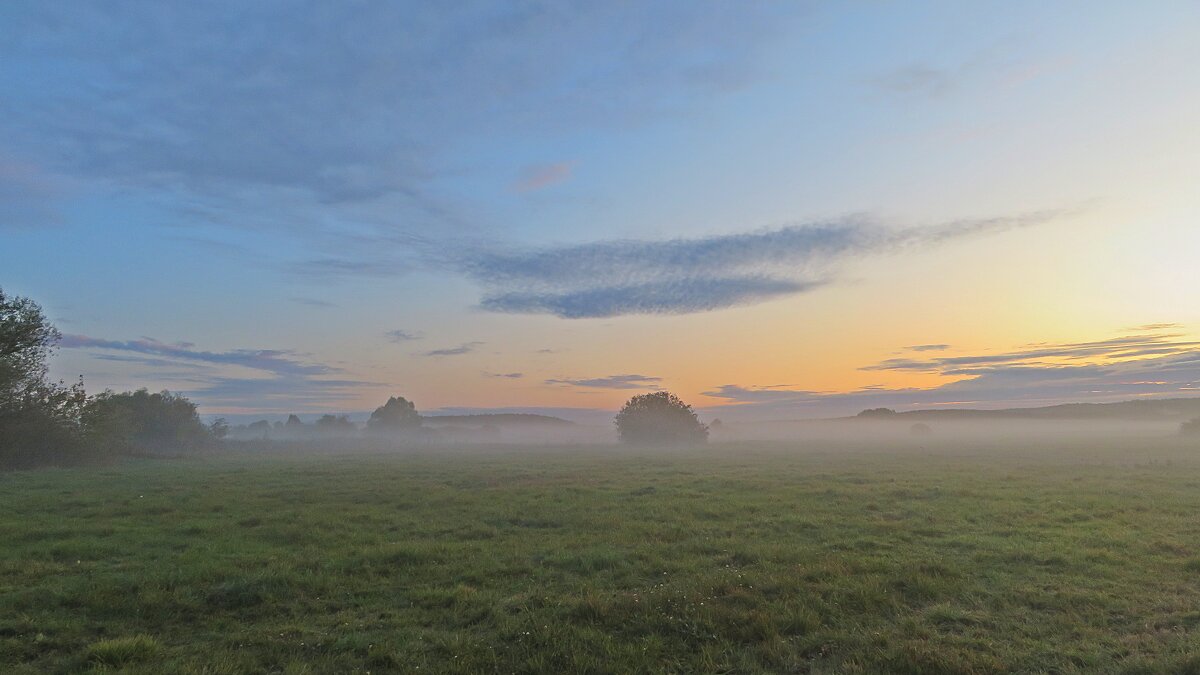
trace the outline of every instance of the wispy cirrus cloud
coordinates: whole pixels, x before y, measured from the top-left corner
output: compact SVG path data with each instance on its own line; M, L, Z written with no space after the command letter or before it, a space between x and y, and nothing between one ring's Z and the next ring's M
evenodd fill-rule
M281 375L297 375L306 376L327 374L338 370L324 364L304 362L298 359L295 352L288 350L257 349L242 349L219 352L196 350L194 344L187 342L167 343L151 338L145 337L134 340L111 340L80 335L64 335L59 346L70 349L93 349L126 352L220 365L239 366Z
M1130 327L1123 329L1123 332L1149 332L1176 329L1181 328L1181 325L1177 323L1152 323L1139 326Z
M1141 334L1087 342L1039 344L992 354L969 354L920 359L890 359L862 368L867 371L911 371L940 375L953 381L929 388L890 388L878 385L848 392L824 392L777 386L722 385L704 393L762 416L813 416L821 414L849 414L864 408L882 406L900 408L957 405L976 407L1024 406L1084 401L1110 401L1149 396L1168 397L1193 395L1200 392L1200 341L1185 339L1184 333Z
M990 354L939 357L928 359L899 358L886 360L861 368L870 371L904 371L931 372L947 375L969 375L990 367L1019 365L1024 366L1053 366L1081 360L1100 361L1111 363L1148 356L1180 354L1195 350L1200 342L1177 340L1183 335L1178 333L1159 333L1120 337L1090 342L1032 345L1019 350Z
M550 314L564 318L600 318L634 314L683 314L709 311L768 300L772 298L800 293L819 286L821 282L806 282L758 277L737 277L720 279L686 279L638 284L600 287L571 292L549 293L504 293L485 298L480 306L487 310L505 313Z
M848 257L894 253L933 246L966 237L997 232L1047 222L1060 212L1038 212L1018 216L956 221L930 227L891 229L863 220L838 221L700 238L659 241L620 240L536 249L500 251L484 250L465 253L457 266L486 289L479 306L491 312L549 314L565 318L594 318L638 314L681 314L717 310L812 291L836 280L837 265Z
M426 357L439 357L463 355L473 352L484 343L480 341L474 341L461 344L455 347L436 349L425 352L422 355Z
M546 379L545 384L566 385L576 387L610 389L657 389L660 385L663 378L636 374L622 374L601 377L573 379L568 378L560 379Z
M288 263L284 267L285 271L294 276L324 282L345 277L389 277L398 276L409 270L410 262L394 260L384 260L361 258L338 258L326 257Z
M453 10L426 3L369 4L341 13L303 2L299 6L218 2L160 6L117 4L100 10L29 2L6 11L0 39L0 73L6 82L39 82L19 90L0 118L0 145L30 152L32 159L95 189L145 196L167 189L189 205L175 215L242 228L305 229L340 232L348 221L382 232L463 224L459 204L438 188L447 158L477 139L620 127L690 109L689 103L743 87L758 75L760 55L786 22L799 20L803 13L761 2L697 11L691 3L641 4L466 4ZM0 215L6 207L23 221L37 215L21 194L0 189ZM534 169L524 183L531 189L546 186L570 172L563 164ZM55 54L59 65L48 78L42 66L45 54Z
M327 308L337 307L336 303L331 302L314 298L304 297L293 297L288 299L298 304L312 307Z
M400 329L394 329L384 333L384 336L390 341L396 343L400 343L418 340L424 337L422 333L418 332Z
M946 344L924 344L920 345L912 345L904 348L910 351L922 352L931 351L943 351L950 348L950 345Z
M274 349L243 349L212 351L198 349L190 342L167 343L147 337L131 340L113 340L74 334L64 335L59 344L62 348L85 350L98 359L131 363L153 368L158 376L188 383L183 391L206 407L258 409L301 410L306 407L353 397L362 387L375 384L367 381L335 377L342 369L308 360L295 351Z

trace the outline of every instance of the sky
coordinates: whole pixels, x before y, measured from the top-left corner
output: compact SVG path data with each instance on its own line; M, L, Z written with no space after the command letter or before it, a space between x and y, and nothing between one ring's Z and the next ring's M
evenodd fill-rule
M52 367L57 378L82 378L89 390L171 389L196 400L202 413L236 415L364 411L402 394L423 410L614 410L631 395L667 388L710 415L734 419L786 419L851 414L863 408L1008 407L1200 394L1200 39L1200 5L1193 2L459 2L50 3L16 0L0 5L0 288L38 300L64 335Z

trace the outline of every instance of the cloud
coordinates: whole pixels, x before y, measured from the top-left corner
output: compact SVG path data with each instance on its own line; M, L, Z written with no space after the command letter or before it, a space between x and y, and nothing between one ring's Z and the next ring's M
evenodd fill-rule
M925 360L891 359L862 368L869 371L910 371L936 374L954 380L931 388L892 388L876 385L849 392L822 392L774 386L761 387L726 384L703 393L735 405L742 413L765 417L787 417L850 414L869 407L913 408L918 407L966 405L980 408L1041 405L1081 401L1112 401L1147 396L1171 397L1189 395L1200 385L1200 342L1184 339L1180 334L1154 333L1087 342L1029 345L1016 350L991 354L973 354L939 357Z
M284 270L293 275L321 281L326 281L342 277L391 277L400 275L407 271L408 264L401 261L340 258L327 257L294 262L285 265Z
M534 165L525 168L513 186L514 191L525 193L536 191L566 181L571 177L575 165L573 161Z
M803 390L796 390L778 387L746 387L730 384L722 385L711 391L704 392L705 396L730 400L742 403L762 403L801 402L807 400L816 400L823 393Z
M249 410L287 412L320 411L327 410L330 403L357 399L363 387L375 385L379 383L354 379L272 378L246 378L217 376L198 380L193 390L185 388L182 392L202 402L205 406Z
M239 366L281 375L309 376L326 374L338 370L324 364L303 362L295 358L296 353L289 350L257 350L243 349L220 352L194 350L191 343L164 343L154 339L145 337L136 340L116 341L80 335L64 335L58 346L73 349L95 349L121 351L221 365Z
M6 160L0 155L0 229L34 228L55 225L61 222L62 216L56 205L56 199L61 190L60 182L48 177L43 170L31 164Z
M567 385L577 387L611 389L656 389L660 386L661 378L657 377L633 374L626 374L622 375L613 375L595 378L575 379L551 379L545 380L545 384L552 384Z
M376 383L329 376L341 372L339 368L304 360L292 350L240 349L218 352L195 349L189 342L166 343L147 337L131 340L111 340L81 335L64 335L59 344L62 348L88 350L98 359L134 363L158 369L157 375L188 383L181 391L206 406L228 408L298 410L356 396L362 387Z
M924 344L922 345L914 345L906 347L907 350L920 352L931 351L944 351L951 346L947 344Z
M1158 354L1176 354L1188 351L1200 346L1200 342L1176 340L1181 334L1145 334L1091 342L1035 345L1017 351L988 354L940 357L926 360L902 358L885 360L879 363L863 367L866 371L902 371L931 372L949 375L972 374L981 368L1000 365L1033 365L1040 366L1065 360L1100 359L1114 360L1127 359Z
M462 344L458 346L450 348L437 349L425 352L423 355L427 357L434 357L453 356L467 354L473 352L476 348L485 343L477 341Z
M463 150L499 138L545 137L545 133L624 129L664 116L685 114L698 101L745 86L757 76L760 56L800 13L768 3L711 4L700 11L691 3L521 3L513 4L369 3L344 12L311 2L290 5L225 1L160 5L125 3L92 9L30 2L5 12L0 52L0 77L7 83L38 82L10 96L0 118L0 147L26 150L36 161L101 191L183 204L175 213L208 222L297 233L300 222L324 232L367 226L381 232L462 225L461 205L440 188L448 167L461 164ZM532 189L562 173L551 171L528 182ZM54 55L56 67L46 72L47 54Z
M610 317L631 314L684 314L744 305L814 290L833 281L837 263L851 256L896 253L937 245L961 238L999 232L1044 222L1059 214L1051 211L1017 216L955 221L932 227L892 229L859 220L801 225L746 233L661 241L618 240L536 249L498 251L493 248L465 252L456 263L459 269L486 289L479 305L485 310L509 313L549 314L565 318Z
M398 329L385 332L385 336L390 342L398 343L412 341L422 339L423 335L420 333Z
M301 297L293 297L288 299L296 303L312 307L329 308L338 307L335 303L313 298Z
M480 306L486 310L505 313L550 314L564 318L597 318L636 314L683 314L714 310L762 301L775 297L795 294L821 286L820 282L800 282L780 279L750 278L693 279L625 286L603 287L574 292L550 294L510 293L485 297Z
M1152 323L1123 329L1123 332L1148 332L1181 328L1181 325L1177 323Z
M485 372L484 375L488 377L496 378L517 379L523 378L524 374L520 372L500 373L493 373Z
M893 93L910 95L917 94L934 97L944 95L957 87L962 74L921 64L912 64L871 79L872 84L882 89Z

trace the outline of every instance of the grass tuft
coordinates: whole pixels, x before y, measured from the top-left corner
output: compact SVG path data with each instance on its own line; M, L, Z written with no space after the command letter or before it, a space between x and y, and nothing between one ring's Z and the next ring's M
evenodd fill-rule
M87 647L86 654L87 661L94 666L102 669L111 668L121 668L133 663L147 660L159 652L160 645L154 638L148 635L143 634L126 637L107 639L94 642Z

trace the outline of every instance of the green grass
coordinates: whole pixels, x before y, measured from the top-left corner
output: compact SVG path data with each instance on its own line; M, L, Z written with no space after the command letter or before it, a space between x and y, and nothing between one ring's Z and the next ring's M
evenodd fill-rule
M228 456L206 460L139 461L101 469L51 470L0 474L0 673L105 671L139 673L562 672L1200 672L1200 451L1164 441L1151 446L1083 447L1049 443L1037 448L712 446L694 452L634 452L610 448L486 449L365 456Z

